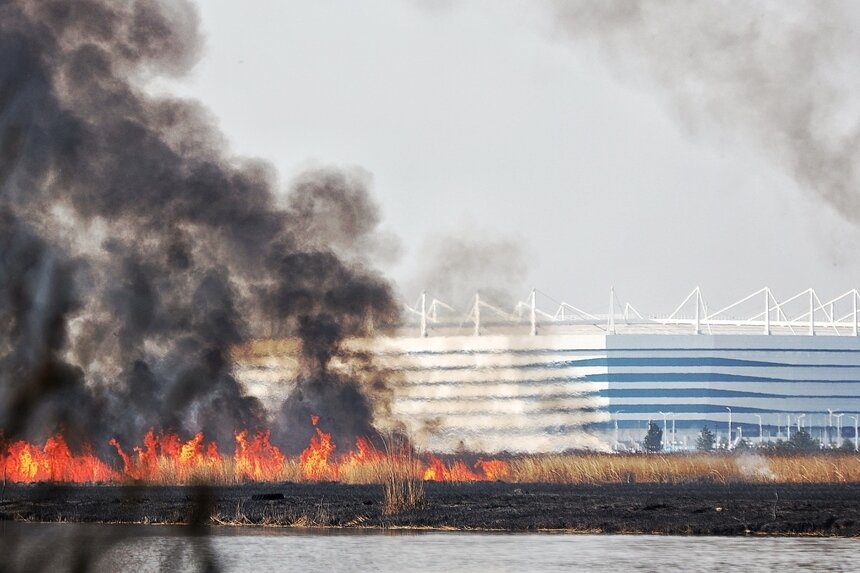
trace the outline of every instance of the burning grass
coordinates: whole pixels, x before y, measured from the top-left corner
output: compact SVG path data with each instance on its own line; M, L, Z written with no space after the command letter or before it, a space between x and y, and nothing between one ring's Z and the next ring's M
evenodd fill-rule
M61 434L50 437L43 446L21 441L6 444L0 451L3 482L24 483L124 483L135 482L158 485L184 485L191 484L232 485L250 482L312 482L329 481L350 484L384 484L392 507L417 507L423 501L423 481L476 481L495 480L503 475L506 462L499 460L480 460L471 467L461 460L446 462L431 454L417 455L408 439L388 437L383 450L377 449L368 439L358 438L351 450L341 453L330 435L317 426L319 420L315 415L312 420L315 431L307 447L296 458L289 458L271 443L268 431L250 435L245 430L234 434L233 455L221 453L218 444L206 441L202 432L183 442L176 434L147 432L140 447L127 451L115 440L109 440L120 463L102 460L87 445L81 453L73 453Z
M69 483L114 483L137 482L161 485L195 484L230 485L252 482L312 482L329 481L350 484L382 484L385 488L387 513L422 506L425 481L466 482L499 480L517 483L588 484L617 483L682 483L698 481L720 483L860 483L860 456L855 453L767 454L746 453L730 454L701 453L683 454L546 454L488 459L417 454L409 440L388 438L383 449L376 449L369 440L358 439L351 450L342 453L313 417L315 433L305 451L291 459L271 443L267 431L251 435L243 430L234 435L233 454L221 454L218 445L198 434L183 442L174 434L147 433L141 446L127 452L114 440L110 441L121 464L97 458L90 446L74 454L60 434L49 438L42 447L19 441L7 444L1 459L4 483L64 482Z

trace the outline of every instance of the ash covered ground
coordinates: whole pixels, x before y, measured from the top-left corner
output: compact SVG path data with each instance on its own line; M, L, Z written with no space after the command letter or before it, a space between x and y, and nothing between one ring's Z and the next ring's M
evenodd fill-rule
M394 527L520 531L552 530L597 533L627 533L681 535L797 535L860 536L860 484L770 484L766 485L694 483L680 484L630 484L582 485L489 483L426 483L426 507L389 516L383 514L383 488L377 485L311 484L252 484L211 488L167 487L11 485L0 503L0 519L13 520L172 524L192 522L201 509L212 516L211 523L307 527Z

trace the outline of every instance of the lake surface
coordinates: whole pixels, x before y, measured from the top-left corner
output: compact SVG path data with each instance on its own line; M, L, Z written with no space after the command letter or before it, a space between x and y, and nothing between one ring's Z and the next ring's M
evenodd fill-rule
M725 571L730 569L748 571L860 571L860 539L814 538L746 538L467 533L457 532L326 531L228 527L211 529L208 536L193 535L188 527L64 524L0 523L3 565L12 565L11 570L63 571L82 564L98 571L200 571L207 562L224 571L365 571L468 572L523 571L549 572L578 570L624 572L631 571Z

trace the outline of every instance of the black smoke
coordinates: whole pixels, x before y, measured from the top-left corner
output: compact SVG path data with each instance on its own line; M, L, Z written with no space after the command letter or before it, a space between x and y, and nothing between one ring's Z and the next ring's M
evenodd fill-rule
M7 439L62 430L102 445L114 435L124 444L137 443L149 428L196 433L229 443L236 428L258 429L271 422L258 401L247 394L233 376L229 349L258 336L301 336L305 368L278 422L310 424L304 413L319 414L344 440L372 431L369 399L356 381L331 371L329 364L345 336L364 335L398 318L389 284L369 266L364 251L377 246L379 214L368 193L365 179L347 171L320 168L297 178L285 200L277 194L271 167L232 156L203 108L193 101L147 95L144 87L154 76L183 74L194 64L201 48L196 9L187 0L0 0L0 425Z

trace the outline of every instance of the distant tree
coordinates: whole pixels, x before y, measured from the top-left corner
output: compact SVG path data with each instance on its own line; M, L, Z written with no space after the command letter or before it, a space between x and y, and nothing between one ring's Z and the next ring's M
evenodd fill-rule
M853 439L845 438L839 450L843 452L855 452L855 445Z
M774 450L781 451L785 449L785 444L784 439L778 438L774 443L768 442L766 445L769 449Z
M714 433L706 426L702 428L702 429L696 440L696 448L701 451L708 451L713 450L716 440Z
M644 441L643 445L645 449L650 452L654 452L661 451L663 447L662 440L663 432L656 423L652 422L649 425Z
M744 438L741 438L736 444L734 447L735 450L738 450L745 451L750 449L750 445L748 441Z
M790 449L802 451L819 450L819 442L811 437L810 433L804 429L801 429L793 434L787 444Z

